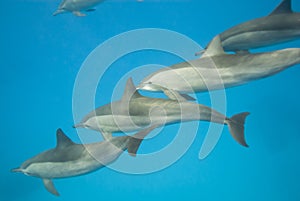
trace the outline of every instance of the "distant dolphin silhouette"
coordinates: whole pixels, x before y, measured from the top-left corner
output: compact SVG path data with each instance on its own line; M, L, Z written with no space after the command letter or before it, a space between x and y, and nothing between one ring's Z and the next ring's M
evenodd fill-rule
M150 132L152 128L138 133L134 137L127 136L115 137L110 140L97 143L87 144L77 144L73 142L65 135L61 129L57 129L57 144L55 148L41 153L34 157L27 160L18 168L13 169L10 171L24 173L25 175L37 177L42 179L45 187L49 192L57 196L60 196L53 184L52 179L71 177L86 174L96 170L115 161L123 152L123 151L127 149L129 153L134 156L138 149L143 138Z
M283 0L274 11L268 16L256 19L240 24L229 29L220 34L220 38L222 42L222 45L225 51L246 52L250 49L258 48L281 43L289 41L300 38L300 13L293 12L291 8L291 0Z
M110 139L113 132L129 132L139 130L147 129L148 127L157 125L157 127L178 122L195 121L197 120L214 122L221 124L228 124L230 132L234 139L240 144L244 146L248 146L244 137L244 124L246 116L250 113L247 112L238 114L230 118L229 118L218 112L206 106L183 100L171 100L141 96L133 84L131 77L127 82L125 91L121 100L100 107L86 115L80 123L73 127L82 127L100 131L105 139Z
M84 16L87 15L81 12L82 11L87 11L87 12L96 10L93 7L100 3L104 1L105 0L63 0L61 4L60 4L58 8L53 14L53 16L55 16L62 13L70 12L77 16Z
M55 16L62 13L70 12L77 16L86 16L86 14L81 12L84 11L89 12L97 10L93 7L100 3L104 1L105 0L63 0L61 4L60 4L58 8L53 14L53 16ZM140 2L143 0L137 0Z
M300 63L300 48L292 48L265 53L247 54L229 54L225 53L221 45L221 41L219 36L216 36L210 44L202 57L192 61L180 63L157 71L151 74L141 81L137 88L139 89L151 91L161 91L171 98L173 97L168 94L177 94L182 93L186 97L185 93L204 92L210 90L215 90L227 88L244 84L251 81L267 77L283 71L287 68Z

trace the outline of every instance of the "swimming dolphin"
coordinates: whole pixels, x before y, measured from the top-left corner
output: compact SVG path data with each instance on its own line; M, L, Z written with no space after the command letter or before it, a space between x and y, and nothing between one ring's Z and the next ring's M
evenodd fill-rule
M290 48L266 53L246 54L229 54L225 53L221 45L221 41L219 36L216 36L211 43L203 56L196 60L180 63L167 68L164 68L153 73L141 81L140 85L136 88L151 91L162 91L171 98L170 94L202 92L227 88L244 84L251 81L267 77L280 72L287 68L300 63L300 48Z
M115 161L123 152L123 151L127 149L129 153L134 156L138 149L142 140L152 128L141 131L132 137L128 136L114 137L110 141L106 141L89 144L77 144L72 141L65 135L61 129L57 129L57 144L55 148L41 153L34 157L27 160L18 168L13 169L10 171L24 173L25 175L37 177L42 179L45 187L49 192L57 196L60 196L53 184L52 179L71 177L86 174L96 170Z
M71 12L75 15L78 16L83 16L87 15L81 12L82 11L93 11L95 10L93 7L100 3L104 1L105 0L63 0L61 4L60 4L58 8L53 14L53 16L55 16L62 13Z
M91 112L86 116L83 119L80 123L73 127L80 127L92 129L101 132L104 138L109 139L111 138L113 132L127 132L144 129L153 126L159 127L168 124L176 123L180 122L201 120L202 121L208 121L216 123L228 125L231 134L238 143L244 146L248 146L244 137L244 125L246 116L250 113L247 112L241 113L229 118L218 112L206 106L192 102L189 102L181 99L175 100L156 98L152 98L143 96L138 92L133 84L131 77L127 82L125 91L121 100L102 106Z
M61 4L60 4L58 8L53 14L53 16L55 16L62 13L70 12L77 16L86 16L86 14L82 13L82 11L91 12L89 11L94 11L97 9L93 8L98 4L104 1L105 0L63 0ZM140 2L143 0L137 0Z
M300 38L300 13L293 12L291 6L291 0L283 0L274 11L268 16L256 19L240 24L229 29L220 34L219 33L222 43L222 45L225 51L245 52L251 49L263 47L289 41Z

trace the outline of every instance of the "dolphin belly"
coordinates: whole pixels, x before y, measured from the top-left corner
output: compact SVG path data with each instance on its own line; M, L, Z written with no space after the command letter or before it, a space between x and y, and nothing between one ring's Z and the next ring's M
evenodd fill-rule
M64 5L64 9L70 11L70 12L75 11L81 11L86 10L95 6L104 0L68 0L70 1L66 1Z
M151 90L153 84L155 91L160 85L161 89L165 88L174 90L179 92L186 93L200 92L212 90L221 89L229 82L234 82L234 80L230 80L232 76L231 68L219 68L215 67L209 68L185 67L187 68L170 69L163 71L157 73L153 75L149 82L147 81L143 83L142 89Z
M34 163L27 167L24 173L29 172L30 172L30 176L35 176L35 177L52 179L55 178L62 178L76 176L88 173L100 168L104 166L103 165L94 159L90 161L79 159L79 160L64 162L50 162Z
M116 132L127 132L136 131L141 129L145 126L146 126L150 125L151 121L150 122L149 116L140 116L120 115L103 115L99 116L96 116L92 117L88 120L89 128L97 131Z

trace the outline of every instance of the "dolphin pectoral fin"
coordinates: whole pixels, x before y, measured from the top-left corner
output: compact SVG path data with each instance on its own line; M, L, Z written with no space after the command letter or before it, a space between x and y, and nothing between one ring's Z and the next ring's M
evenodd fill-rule
M128 148L127 148L129 155L135 157L138 149L140 145L143 140L153 129L157 128L157 125L153 125L146 129L140 131L131 137L130 138L128 144Z
M165 89L163 88L162 90L163 92L169 99L174 100L178 100L179 97L179 99L182 98L179 94L179 93L173 90Z
M75 11L71 12L76 16L81 17L83 17L87 15L79 11Z
M187 101L192 100L190 101L195 101L196 99L186 94L182 94L174 90L163 88L162 90L165 95L170 99L172 100L176 100L180 102Z
M54 185L52 181L53 180L47 179L43 179L43 182L45 187L48 191L49 192L54 195L57 196L59 196L59 194L57 190L56 190Z
M229 128L230 133L235 140L240 144L243 146L248 147L248 146L245 140L244 131L244 125L246 117L250 114L249 112L246 112L242 113L235 115L230 118L225 120Z
M291 13L293 12L291 6L291 0L282 0L282 1L272 12L269 16L272 15L274 15L286 13Z
M112 133L103 131L101 131L101 134L104 139L105 140L110 141L113 137L112 138Z
M239 55L246 54L250 54L249 50L239 50L235 51L236 53L237 54L241 54Z
M91 9L87 9L86 12L92 12L97 10L94 8L89 8Z
M181 97L182 97L187 101L194 101L197 100L193 97L186 94L179 93Z

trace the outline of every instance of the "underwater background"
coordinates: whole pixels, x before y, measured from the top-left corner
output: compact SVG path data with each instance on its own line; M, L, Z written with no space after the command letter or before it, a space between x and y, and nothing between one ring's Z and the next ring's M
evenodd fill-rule
M299 181L300 177L300 126L299 122L300 106L299 80L300 65L296 65L274 76L237 87L226 89L226 107L228 116L245 111L252 112L246 122L245 133L249 148L242 147L233 140L225 125L221 138L213 151L202 161L198 156L200 147L203 142L209 123L201 122L196 139L188 150L177 162L162 170L149 174L136 175L122 173L105 167L88 175L70 178L53 180L61 195L58 199L46 191L40 179L11 173L10 169L17 167L25 160L43 151L55 147L55 130L61 127L73 141L80 143L76 130L71 127L74 123L72 107L74 82L81 66L86 58L97 46L115 35L135 29L148 28L158 28L170 30L186 35L204 47L217 34L237 24L256 18L268 15L281 2L277 0L253 0L249 1L227 0L212 0L208 1L196 0L152 0L141 2L130 0L108 0L98 5L96 11L88 13L86 17L77 17L69 13L53 17L52 14L59 4L59 0L0 0L1 43L1 75L0 84L2 96L0 105L1 109L2 142L0 148L1 157L0 174L0 201L67 200L184 200L258 201L263 200L281 201L285 200L300 201ZM168 66L181 61L173 55L156 51L139 51L125 56L113 63L102 78L95 100L97 108L111 101L111 96L115 86L124 74L139 66L155 63ZM153 138L143 141L138 153L145 153L160 149L172 139L177 131L178 125L165 126L161 133ZM300 47L300 40L251 51L260 52L293 47ZM210 105L208 93L197 93L198 103ZM294 0L292 6L294 11L300 12L300 1ZM99 136L98 132L86 131L92 136ZM197 59L192 51L190 59ZM141 80L133 78L136 84Z

